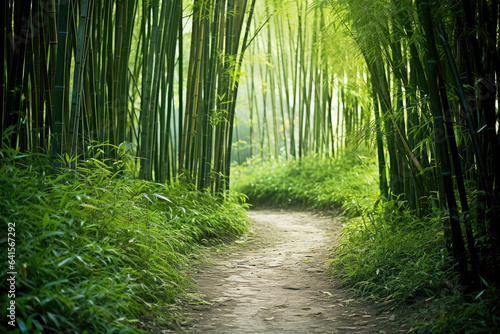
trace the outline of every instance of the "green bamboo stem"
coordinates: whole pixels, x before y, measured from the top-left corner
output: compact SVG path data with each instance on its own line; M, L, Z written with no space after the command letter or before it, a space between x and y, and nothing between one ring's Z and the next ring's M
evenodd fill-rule
M75 61L73 85L71 110L73 118L72 121L73 134L72 139L72 155L78 155L78 136L80 121L80 114L81 110L80 106L83 75L85 64L82 64L85 58L84 54L86 47L86 40L88 36L87 28L88 0L82 0L80 7L80 13ZM76 168L76 160L74 160L73 168Z
M57 156L62 156L63 129L64 125L63 115L64 113L64 94L65 90L66 48L67 36L68 32L67 28L68 20L68 2L62 2L59 7L58 26L57 40L58 44L56 57L56 67L54 85L54 103L52 111L52 124L51 153L53 164Z
M431 110L432 112L434 123L435 139L438 152L439 161L441 164L441 175L443 182L450 215L450 224L452 235L453 249L454 255L458 262L460 275L463 282L467 285L469 284L469 272L467 266L467 258L462 235L451 175L449 160L447 153L446 140L442 136L445 132L443 122L442 107L439 95L437 64L439 59L434 36L431 13L430 4L421 0L417 3L421 7L422 22L426 37L427 47L427 68Z

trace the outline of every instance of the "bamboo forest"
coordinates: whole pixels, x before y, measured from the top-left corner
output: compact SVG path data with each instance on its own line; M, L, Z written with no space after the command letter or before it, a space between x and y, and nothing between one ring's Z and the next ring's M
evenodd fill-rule
M1 2L1 138L0 157L1 333L357 333L500 333L500 118L500 3L494 0L5 0Z

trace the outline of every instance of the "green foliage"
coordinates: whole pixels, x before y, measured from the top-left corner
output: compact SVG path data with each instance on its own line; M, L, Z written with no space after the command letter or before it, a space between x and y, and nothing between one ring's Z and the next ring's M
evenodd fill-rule
M247 161L245 166L234 167L232 171L234 178L232 185L233 189L247 195L251 204L258 205L267 205L275 207L301 206L316 209L329 209L341 207L352 215L359 215L365 202L369 202L376 198L378 190L376 182L377 168L375 159L360 152L350 152L337 159L331 159L319 157L306 157L299 159L262 161L257 159Z
M183 275L191 255L210 241L228 237L247 231L247 221L242 196L233 194L214 196L207 192L195 191L180 179L169 185L120 178L123 161L100 160L91 158L81 163L76 169L54 174L45 155L20 155L5 147L1 150L0 185L0 219L4 228L0 236L0 242L3 262L0 275L3 282L10 276L7 264L7 223L15 223L15 254L16 288L15 293L17 332L35 333L40 332L70 333L123 333L140 332L153 326L143 319L155 317L155 323L169 321L169 305L188 282ZM1 318L6 319L7 293L2 298ZM2 333L8 327L0 327Z
M445 285L451 275L451 259L445 245L443 237L443 221L435 217L419 218L407 209L402 201L380 201L369 213L355 218L350 218L343 230L343 235L340 245L337 249L336 256L331 262L331 268L345 279L346 284L353 287L364 294L378 299L383 298L407 302L434 297Z
M478 293L474 296L467 296L473 301L465 302L463 297L457 298L456 296L451 302L452 308L447 304L441 303L435 313L438 314L438 318L431 322L417 327L415 331L418 333L431 333L438 334L461 333L469 334L480 333L489 333L491 334L500 332L500 295L494 285L489 286L485 281L485 286L483 290Z

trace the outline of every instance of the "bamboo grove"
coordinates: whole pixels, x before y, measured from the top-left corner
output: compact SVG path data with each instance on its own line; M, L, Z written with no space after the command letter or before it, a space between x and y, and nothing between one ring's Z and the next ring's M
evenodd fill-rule
M439 211L443 218L446 242L456 259L463 284L473 286L481 283L479 277L494 279L499 277L500 189L497 184L500 171L498 103L500 67L498 58L500 7L497 1L450 0L446 1L403 0L297 0L288 2L273 0L242 0L146 1L41 0L35 1L4 1L2 11L2 132L13 126L16 131L9 144L22 151L45 152L76 162L93 156L96 143L110 143L102 148L112 156L128 151L136 156L133 166L140 178L165 182L182 173L199 188L227 189L231 162L247 156L297 158L313 155L332 157L350 147L363 144L377 153L381 197L398 200L422 218Z
M134 1L52 0L48 1L2 1L2 12L2 131L14 126L16 135L11 138L11 145L23 151L42 151L75 163L96 153L92 151L96 143L108 143L103 147L108 155L131 152L136 156L136 167L141 178L163 182L181 173L203 187L226 188L229 169L232 127L238 80L254 4L245 0L197 0L188 5L181 0L159 1Z
M464 284L479 283L479 275L493 279L498 273L500 206L497 186L499 145L498 126L498 55L497 40L499 19L497 2L481 1L437 2L420 1L410 2L394 0L390 2L371 4L364 2L347 1L348 19L351 23L353 36L365 60L370 74L376 113L380 114L376 128L385 135L385 144L378 135L377 146L387 152L388 164L379 156L381 193L385 195L403 198L422 216L432 208L446 209L449 216L446 229L453 253L458 263L458 268ZM386 168L389 175L389 185L385 178Z
M346 147L368 145L378 155L380 192L384 198L398 200L422 218L436 211L443 215L446 241L457 261L462 283L470 287L481 283L479 277L493 279L498 276L500 207L498 182L499 178L498 87L498 53L499 7L496 1L420 1L401 0L379 1L345 0L341 1L302 1L288 2L266 1L265 6L256 12L256 22L270 22L257 36L252 48L246 97L240 101L242 112L237 145L244 148L242 156L298 158L308 155L333 156Z
M243 148L241 156L256 155L265 159L273 157L298 158L308 155L317 154L331 157L344 148L360 140L355 130L368 126L371 121L370 100L363 83L366 79L366 69L358 58L348 56L352 50L345 47L351 39L336 28L330 9L308 1L280 2L266 0L256 13L257 18L254 29L259 32L250 48L246 73L252 80L246 80L246 97L241 98L240 107L239 146ZM365 134L364 140L369 141L369 134ZM267 23L264 27L256 22Z

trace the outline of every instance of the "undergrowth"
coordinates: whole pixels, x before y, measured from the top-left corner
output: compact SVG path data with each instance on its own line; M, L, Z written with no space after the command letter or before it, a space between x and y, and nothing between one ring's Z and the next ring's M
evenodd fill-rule
M248 161L245 165L232 168L232 188L248 196L249 203L255 206L290 207L294 206L312 209L333 209L341 207L348 211L358 212L373 198L377 196L378 188L374 180L377 176L377 165L374 159L359 152L348 152L340 159L327 159L319 157L307 157L302 159L261 161L257 159Z
M349 223L343 229L343 235L339 246L336 251L336 257L331 260L331 268L334 273L338 272L344 278L346 283L367 296L377 299L395 299L402 302L408 302L419 301L434 297L437 293L446 287L452 274L452 263L444 242L442 228L444 223L440 219L432 217L421 219L404 209L402 202L394 201L380 201L372 210L364 215L349 218Z
M445 244L443 228L448 217L440 211L436 211L425 217L417 217L401 199L387 200L379 197L377 178L378 172L376 161L372 155L361 152L346 152L340 158L328 159L313 157L283 161L279 160L268 161L250 160L243 166L235 168L232 184L235 190L247 194L249 202L257 206L267 205L287 208L298 206L308 209L324 209L340 208L342 212L342 237L330 265L332 274L342 279L346 287L352 288L362 295L390 306L395 310L396 305L406 305L432 313L415 317L410 321L417 333L496 333L500 331L500 311L498 294L494 286L488 286L477 296L465 296L461 293L456 279L453 260Z
M191 255L203 245L245 232L248 224L243 196L232 193L217 197L208 192L199 192L180 180L170 185L128 179L120 176L124 162L94 157L79 164L76 170L53 171L46 156L20 153L5 147L0 151L0 218L3 229L0 233L2 297L0 317L9 320L7 307L11 301L15 302L15 328L2 320L0 332L47 333L121 333L154 332L174 321L173 305L175 295L183 290L189 282L184 276ZM12 271L18 272L15 276L15 296L8 297L6 283ZM10 259L15 264L13 270L7 266ZM15 248L15 256L7 252Z
M419 317L427 321L421 321L415 328L415 333L428 333L439 334L460 333L469 334L484 333L495 334L500 332L500 295L496 287L483 280L483 289L475 294L465 296L457 295L447 296L442 298L439 303L434 304L430 309L432 312L427 312Z

